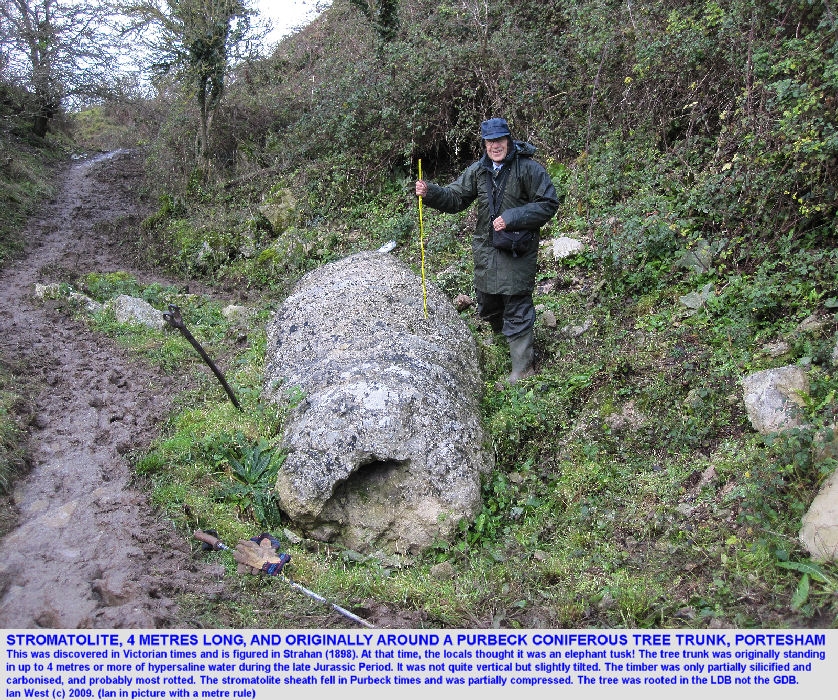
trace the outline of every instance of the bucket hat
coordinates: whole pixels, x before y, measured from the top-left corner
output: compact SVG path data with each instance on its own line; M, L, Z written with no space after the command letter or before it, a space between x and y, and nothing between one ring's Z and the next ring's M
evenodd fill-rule
M512 136L506 120L502 118L491 118L481 123L481 134L483 139L496 139L505 136Z

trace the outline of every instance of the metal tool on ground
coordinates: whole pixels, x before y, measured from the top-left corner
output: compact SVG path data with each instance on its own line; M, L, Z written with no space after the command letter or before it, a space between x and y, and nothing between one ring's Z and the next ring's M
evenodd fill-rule
M426 319L428 315L427 310L427 298L425 276L425 261L423 227L423 211L422 204L423 198L419 195L419 210L420 232L421 262L422 278L423 292L424 312ZM419 180L422 180L421 158L418 161L418 176Z
M211 550L220 550L232 552L234 557L239 564L249 568L256 573L261 572L271 575L278 575L293 589L300 592L318 602L327 605L340 614L367 628L375 629L375 626L355 614L317 594L291 579L282 573L283 566L291 559L289 554L279 554L269 555L265 550L272 552L277 551L280 544L278 540L269 533L264 533L249 540L240 540L239 544L234 550L222 542L214 531L195 530L194 534L195 538L204 543L204 547Z
M182 319L179 307L170 303L168 307L169 311L163 313L163 318L169 325L178 330L195 349L213 372L223 387L234 406L241 411L242 409L236 397L222 373L186 327Z

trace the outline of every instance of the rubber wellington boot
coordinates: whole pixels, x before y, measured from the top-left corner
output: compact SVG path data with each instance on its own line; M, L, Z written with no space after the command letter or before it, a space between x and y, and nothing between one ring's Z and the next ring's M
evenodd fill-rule
M514 384L520 380L534 375L533 361L534 353L533 342L534 344L534 333L532 328L519 334L508 338L512 368L512 372L507 378L507 383Z

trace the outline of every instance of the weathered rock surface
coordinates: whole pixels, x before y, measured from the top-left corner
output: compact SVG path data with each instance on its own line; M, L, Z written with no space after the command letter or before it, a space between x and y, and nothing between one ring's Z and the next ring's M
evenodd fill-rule
M282 509L311 537L341 543L354 550L416 551L451 533L461 518L474 516L480 504L480 473L492 470L492 459L485 449L478 402L482 386L473 339L452 305L434 285L427 286L427 319L424 313L421 279L394 257L376 252L358 254L315 270L303 278L269 324L264 393L272 400L284 401L284 394L298 386L304 397L290 412L283 439L289 453L278 475L277 490Z
M835 471L823 485L802 521L802 527L799 535L801 542L814 560L822 562L829 561L838 561L838 471Z
M292 194L287 190L280 190L275 192L260 206L258 210L269 222L275 233L280 234L292 225L297 215L296 206L296 202Z
M55 299L60 298L61 294L59 283L42 284L36 283L34 293L36 298L41 300L50 299Z
M612 431L617 432L628 430L637 430L644 425L647 419L645 415L637 409L633 400L625 404L619 412L615 412L605 418L605 423Z
M583 252L585 248L584 244L580 241L569 237L562 236L557 238L552 241L552 246L551 250L553 259L558 260Z
M710 298L715 295L713 282L711 282L704 285L700 290L694 291L679 297L680 303L689 309L694 313L705 305Z
M804 404L799 394L806 394L809 390L808 376L802 367L795 365L760 371L747 376L743 379L744 401L750 422L759 433L766 434L797 427L803 424L799 409Z
M96 313L102 310L103 305L84 294L76 292L72 292L67 296L70 302L84 309L90 313Z
M123 323L132 323L140 325L144 325L157 330L162 330L165 325L162 312L156 309L144 300L126 295L120 295L104 304L106 308L112 309L118 322Z
M249 319L253 315L253 311L250 307L239 305L230 304L223 309L222 312L223 317L228 321L234 324L245 325Z

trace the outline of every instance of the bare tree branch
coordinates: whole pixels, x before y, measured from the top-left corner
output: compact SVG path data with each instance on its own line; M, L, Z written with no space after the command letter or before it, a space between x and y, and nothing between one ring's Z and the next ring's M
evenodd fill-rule
M116 13L112 4L106 0L89 0L82 3L71 0L8 0L0 6L0 44L3 50L2 70L4 79L21 86L31 95L33 103L33 132L40 136L46 135L53 118L74 98L84 99L107 94L109 87L119 81L120 66L117 57L118 38L115 22Z

